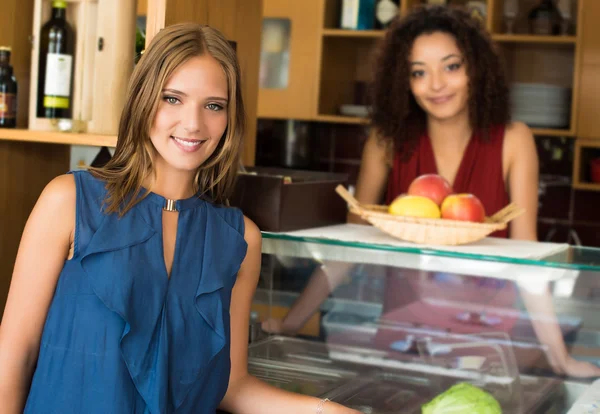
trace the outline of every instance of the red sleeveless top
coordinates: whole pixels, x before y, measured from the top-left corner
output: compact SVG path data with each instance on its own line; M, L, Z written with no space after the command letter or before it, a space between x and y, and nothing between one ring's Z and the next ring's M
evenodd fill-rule
M491 215L503 208L510 202L503 176L502 156L505 126L491 127L489 140L485 141L478 133L474 133L465 150L454 182L452 186L456 193L471 193L478 197L484 206L487 216ZM403 161L400 152L396 152L388 181L387 204L400 194L406 193L411 182L417 177L424 174L438 174L432 145L429 137L425 133L420 139L412 155L407 161ZM508 230L503 230L491 234L492 237L508 237Z

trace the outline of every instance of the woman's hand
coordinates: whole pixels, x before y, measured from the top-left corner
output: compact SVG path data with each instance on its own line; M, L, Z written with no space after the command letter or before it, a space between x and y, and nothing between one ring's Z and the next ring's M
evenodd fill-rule
M283 322L281 319L275 318L269 318L265 320L264 320L261 325L262 330L268 333L275 334L281 334L283 331Z
M600 377L600 367L597 366L589 362L577 360L570 356L568 356L561 362L557 362L551 361L551 365L555 372L571 377L587 378L594 377Z

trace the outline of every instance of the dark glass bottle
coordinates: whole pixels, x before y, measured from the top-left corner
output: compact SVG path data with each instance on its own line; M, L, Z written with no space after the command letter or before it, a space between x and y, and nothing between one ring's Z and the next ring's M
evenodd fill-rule
M11 49L8 47L0 47L0 128L16 128L17 98L17 82L13 74L13 69L10 63Z
M75 38L74 29L66 22L66 1L54 0L52 4L52 18L41 28L38 82L37 116L44 118L72 118L72 96Z
M553 0L541 0L538 6L531 10L528 16L530 31L531 34L546 35L555 35L560 34L562 17L558 8Z
M400 0L378 0L375 9L375 28L378 29L383 30L387 29L393 20L393 19L397 17L399 13L400 4Z

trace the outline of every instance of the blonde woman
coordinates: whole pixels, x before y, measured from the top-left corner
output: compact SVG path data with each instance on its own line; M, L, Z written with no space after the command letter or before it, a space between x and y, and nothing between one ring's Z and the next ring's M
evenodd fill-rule
M63 175L51 181L41 195L24 229L0 333L0 399L3 413L153 413L214 413L218 407L233 413L356 413L335 403L281 391L247 375L247 342L249 311L259 273L261 249L260 231L239 210L225 207L236 173L244 124L239 69L235 54L224 37L214 29L190 23L166 28L157 35L137 65L131 79L114 158L103 168Z

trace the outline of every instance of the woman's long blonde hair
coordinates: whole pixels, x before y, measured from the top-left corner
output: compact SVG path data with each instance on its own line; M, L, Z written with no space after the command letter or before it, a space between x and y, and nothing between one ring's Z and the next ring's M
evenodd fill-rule
M105 212L124 214L139 201L145 179L154 172L153 165L155 150L148 136L161 98L163 87L174 71L191 58L207 54L213 57L223 67L228 83L228 124L223 137L214 152L198 169L195 189L200 195L209 197L214 203L225 204L233 189L237 172L245 123L245 116L241 91L239 66L235 52L225 37L217 30L210 27L191 23L184 23L166 27L156 35L136 66L129 82L126 102L121 117L115 154L104 167L89 169L94 176L105 181L108 193L105 205Z

